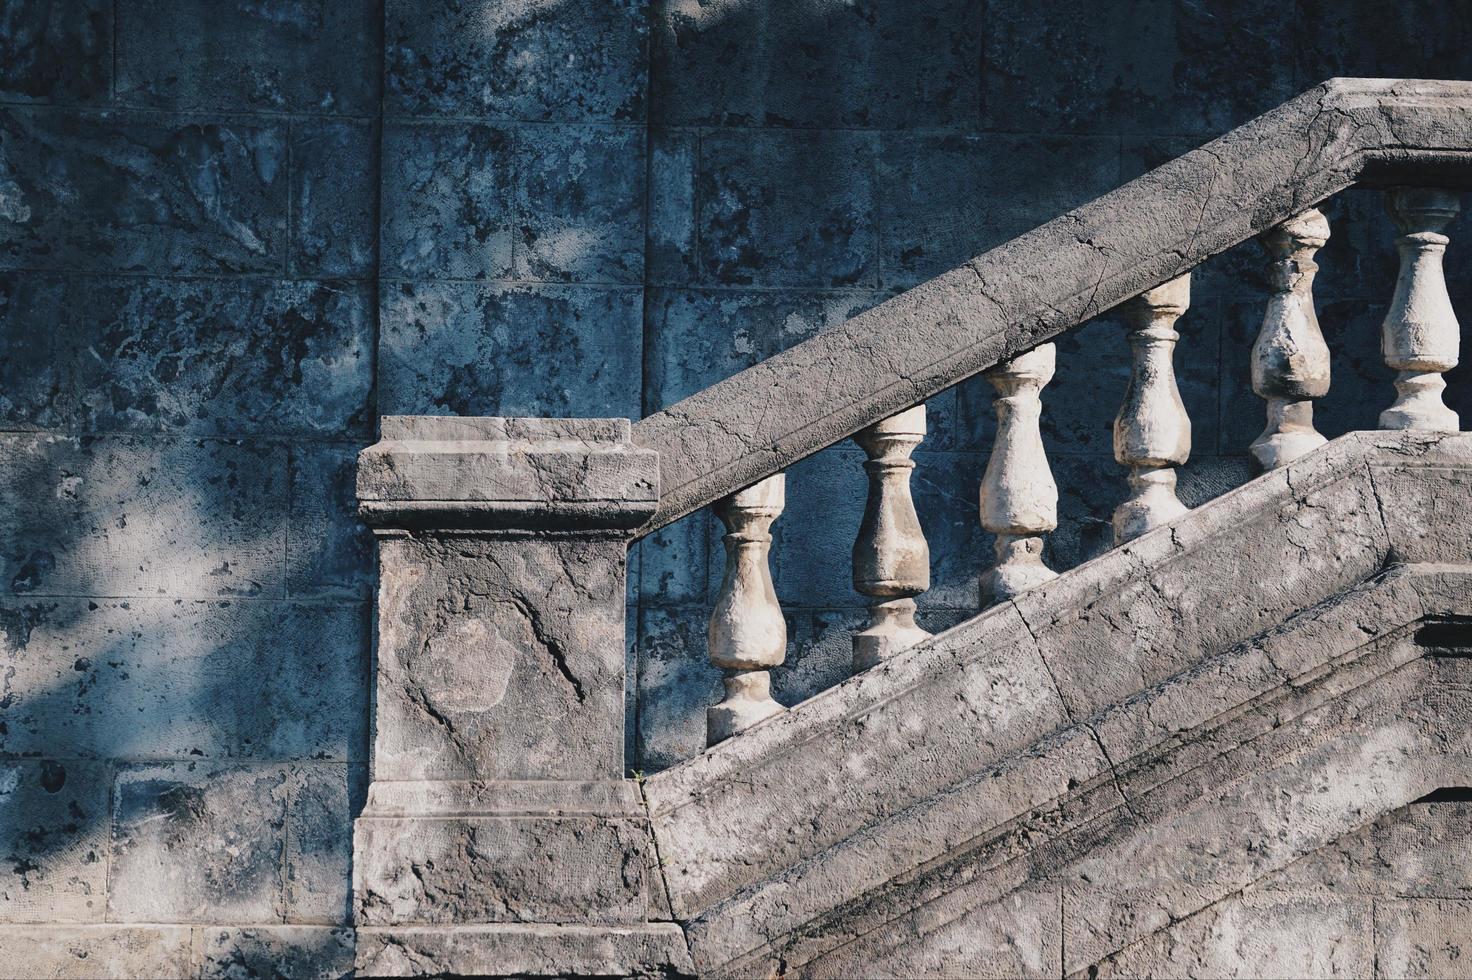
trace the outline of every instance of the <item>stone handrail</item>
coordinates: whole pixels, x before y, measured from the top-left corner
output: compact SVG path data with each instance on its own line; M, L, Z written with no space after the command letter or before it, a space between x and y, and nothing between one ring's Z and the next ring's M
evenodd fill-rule
M992 368L1121 303L1179 277L1202 261L1301 213L1328 197L1355 184L1472 185L1472 82L1333 78L1227 134L1067 214L639 422L633 428L634 444L659 452L661 492L657 512L639 533L646 534L779 472L799 460L908 408L977 373Z

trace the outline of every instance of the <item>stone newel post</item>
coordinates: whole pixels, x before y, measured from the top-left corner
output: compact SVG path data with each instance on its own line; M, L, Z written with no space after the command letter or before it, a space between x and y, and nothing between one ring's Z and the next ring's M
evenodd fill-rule
M380 569L372 784L353 839L359 975L573 973L626 973L686 963L684 940L656 905L646 827L635 784L624 779L624 604L627 548L631 533L653 513L658 497L657 455L631 445L627 420L387 417L382 440L359 456L358 489L362 515L376 530Z

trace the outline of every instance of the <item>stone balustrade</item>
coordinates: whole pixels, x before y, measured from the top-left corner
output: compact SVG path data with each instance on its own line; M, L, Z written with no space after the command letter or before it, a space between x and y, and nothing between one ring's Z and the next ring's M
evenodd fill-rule
M1177 471L1190 457L1192 426L1176 378L1177 324L1191 306L1191 277L1188 272L1121 304L1130 352L1129 377L1113 427L1114 458L1127 470L1127 490L1112 516L1114 544L1121 545L1184 516L1189 510L1177 495ZM933 636L917 622L917 599L930 588L930 551L911 492L912 454L926 436L926 408L921 403L860 429L852 438L864 452L869 495L853 549L853 588L869 602L869 620L852 635L854 673L869 670ZM1265 471L1285 466L1328 441L1314 426L1313 402L1329 392L1331 352L1321 332L1313 292L1317 253L1330 239L1329 223L1321 211L1311 207L1272 227L1257 238L1270 259L1270 294L1250 357L1251 389L1266 402L1266 427L1244 448ZM1044 560L1046 538L1058 525L1058 492L1042 438L1043 390L1054 376L1058 351L1046 342L993 366L982 374L995 391L996 437L979 489L981 526L995 537L995 561L981 574L980 605L1008 600L1057 576ZM724 671L725 697L707 711L708 742L711 746L785 710L772 696L770 670L785 661L786 627L768 566L771 525L783 510L785 485L780 473L719 501L713 508L725 525L726 571L709 625L709 660ZM1396 373L1396 401L1380 415L1380 428L1456 431L1459 418L1442 402L1443 373L1458 364L1459 328L1449 300L1441 262L1449 239L1441 232L1459 210L1458 195L1450 190L1397 187L1384 192L1387 210L1399 232L1400 274L1383 323L1382 347L1386 363Z

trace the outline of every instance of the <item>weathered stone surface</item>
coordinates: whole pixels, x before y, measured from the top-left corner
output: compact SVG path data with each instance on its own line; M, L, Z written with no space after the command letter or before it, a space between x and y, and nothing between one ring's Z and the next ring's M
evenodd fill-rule
M1151 976L1245 978L1273 976L1314 977L1370 976L1378 959L1370 941L1372 915L1369 901L1327 896L1264 895L1226 900L1108 959L1092 976L1109 977ZM1388 971L1391 976L1429 976L1435 971Z
M1472 871L1461 858L1461 842L1472 819L1472 802L1462 801L1418 802L1393 812L1299 860L1255 885L1256 890L1325 893L1335 896L1364 895L1381 897L1462 897L1472 894ZM1397 975L1410 975L1413 971L1402 971Z
M11 434L0 437L0 510L15 516L0 528L0 588L14 594L104 595L169 595L183 597L272 597L282 595L286 481L284 448L216 440L165 441L127 438L70 438L48 435Z
M280 978L284 980L334 980L352 975L355 943L353 930L305 926L253 926L248 928L196 927L193 942L198 976L207 980L255 980L259 978Z
M1413 899L1404 901L1376 901L1375 906L1375 963L1377 975L1392 977L1465 977L1472 974L1468 961L1469 952L1472 948L1472 902L1443 899Z
M12 0L0 16L0 99L18 101L72 104L100 101L109 96L112 77L113 6L103 0Z
M931 922L923 909L887 928L871 932L805 966L803 976L837 978L865 975L903 976L1050 977L1061 974L1061 907L1056 889L1046 886L1013 893L1001 901L948 922Z
M111 786L111 769L105 764L67 759L36 761L8 760L0 764L0 851L5 865L0 872L0 922L100 922L104 918L109 850L107 809ZM5 724L10 726L12 693L7 679L3 701ZM0 937L0 950L7 944Z
M69 294L74 316L56 342L58 367L79 403L67 427L96 432L162 429L198 433L366 437L369 433L373 335L371 290L365 285L312 281L227 281L92 277L74 280Z
M1000 130L1108 132L1120 127L1174 134L1222 132L1288 99L1300 82L1311 85L1326 75L1295 79L1291 59L1296 24L1293 5L1261 0L1234 3L1220 0L1197 5L1139 4L1117 10L1082 0L1068 0L1039 9L1019 2L989 7L984 60L983 122Z
M650 883L645 880L647 825L640 821L576 815L536 817L495 815L447 817L434 820L382 817L360 820L356 835L356 921L361 927L435 923L546 922L629 924L643 922L650 909Z
M385 124L382 142L380 273L386 277L480 279L509 277L512 268L513 216L513 130L494 126L411 123L396 121Z
M883 134L878 165L881 278L885 287L908 287L952 269L984 251L1037 226L1043 216L1065 212L1116 187L1120 183L1118 142L1114 138L992 134L982 136Z
M350 828L364 794L364 768L360 765L327 764L295 766L290 775L290 799L287 814L285 871L286 881L286 920L295 923L319 923L343 926L351 922L352 881L352 837Z
M140 113L89 112L8 108L0 114L0 265L11 267L165 273L281 273L287 246L288 172L286 125L276 120L210 122Z
M718 132L702 139L695 195L696 256L693 262L701 284L734 284L770 287L874 287L878 285L875 162L878 147L875 135L864 133L754 133ZM815 158L825 161L821 169L808 165ZM654 176L656 187L670 178Z
M528 0L458 0L431 15L416 0L389 0L385 5L385 106L390 113L541 120L640 120L644 115L646 79L643 53L648 37L647 0L618 0L614 3L545 5Z
M694 973L680 928L672 923L656 923L642 926L600 927L537 924L471 925L456 927L382 930L365 927L357 931L358 976L512 975L517 976L605 975L682 976Z
M287 592L295 597L369 598L376 578L370 533L356 515L354 488L358 444L324 444L302 443L291 446L289 463L291 508L287 538Z
M376 110L373 63L361 55L377 38L377 5L371 0L303 0L287 5L264 6L242 0L122 0L117 5L117 97L127 105L188 109L204 108L255 111L309 111L364 115Z
M876 293L846 290L817 292L789 290L760 292L663 288L650 290L645 316L650 354L649 376L644 380L650 408L667 406L870 308L881 297ZM720 333L712 333L711 322L723 324Z
M201 762L126 766L119 770L114 797L113 853L108 898L108 919L126 922L279 922L285 915L283 870L290 775L284 766L222 767Z
M376 202L378 186L376 129L366 121L326 119L293 120L290 134L291 170L291 226L290 273L297 276L363 278L372 274L378 233Z
M517 233L513 255L513 275L523 280L623 283L641 283L644 274L645 131L636 127L530 126L521 128L518 135L519 165L514 200Z
M61 277L16 272L0 274L0 418L7 429L40 428L55 426L70 418L76 409L76 393L67 382L67 375L57 351L57 331L36 328L36 324L66 308L67 280Z
M367 607L248 601L180 601L154 598L99 600L59 598L0 601L0 663L7 700L0 737L0 752L16 755L142 759L221 758L362 760L365 748L367 668Z
M657 3L651 67L652 113L663 124L825 128L933 126L970 123L975 117L980 81L977 71L984 32L983 4L975 0L943 0L899 8L884 3L831 0L769 7L730 0L663 0Z
M421 283L385 285L380 314L379 410L385 414L439 413L471 416L490 414L556 417L584 414L630 417L639 415L639 392L630 379L640 376L641 291L636 287L525 286L506 287L460 283Z
M0 960L23 969L31 976L83 980L99 977L152 977L161 980L182 980L195 976L191 929L187 926L165 925L130 926L120 925L58 926L26 925L22 926L0 926Z

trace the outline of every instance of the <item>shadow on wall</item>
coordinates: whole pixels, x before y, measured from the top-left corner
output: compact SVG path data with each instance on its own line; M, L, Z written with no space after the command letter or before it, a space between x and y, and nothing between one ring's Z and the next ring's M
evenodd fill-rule
M36 433L0 435L7 479L1 567L10 596L0 602L0 649L5 653L0 701L0 901L7 921L341 923L347 921L351 815L361 803L366 744L366 605L285 602L287 450L283 445L188 437L70 437Z

